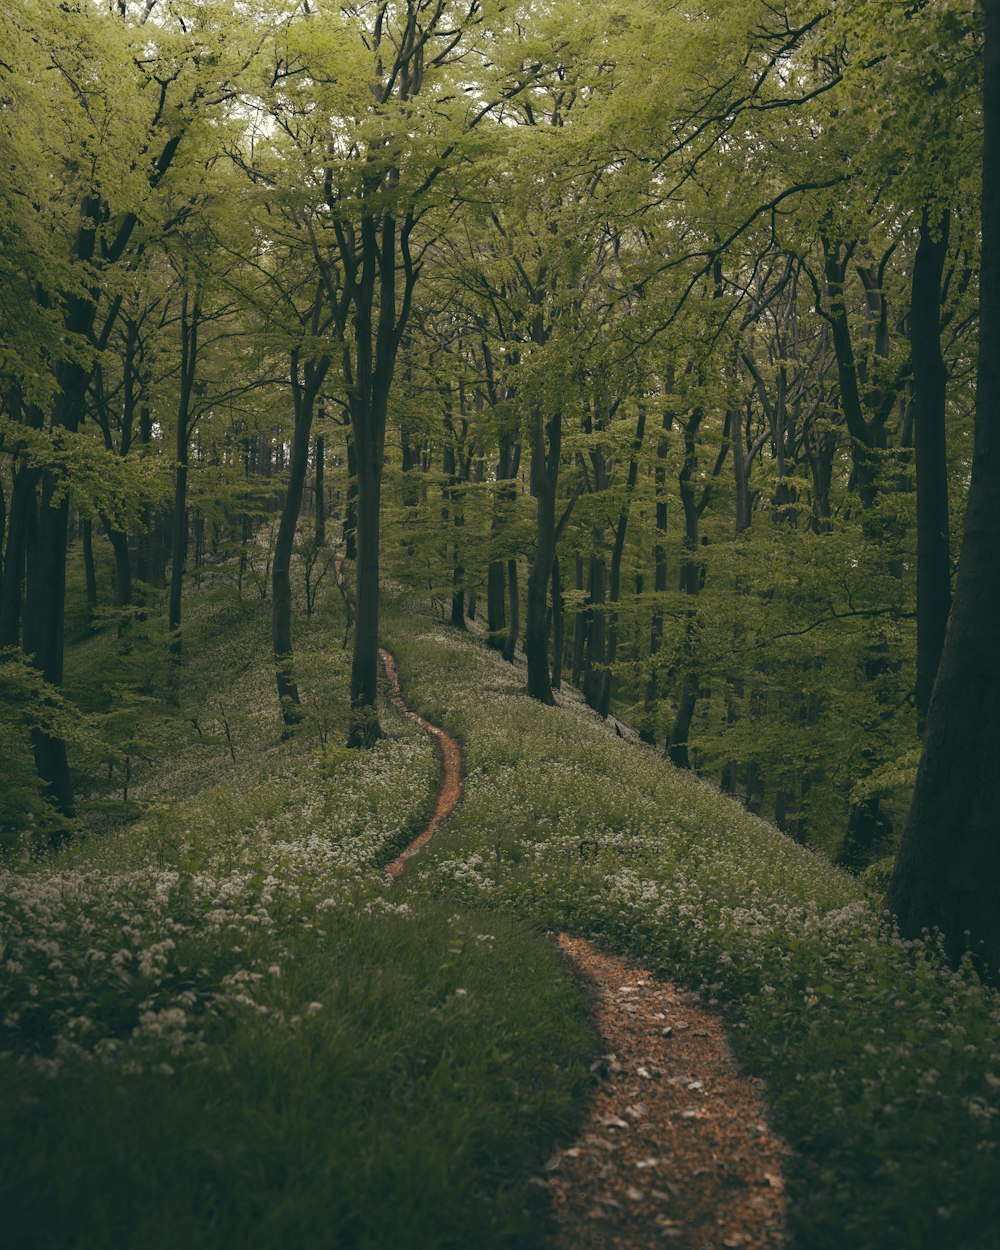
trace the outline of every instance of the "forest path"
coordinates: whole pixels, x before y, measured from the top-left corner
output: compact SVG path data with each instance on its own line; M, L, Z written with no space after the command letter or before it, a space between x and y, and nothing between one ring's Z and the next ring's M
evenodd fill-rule
M432 724L408 707L402 696L399 676L395 658L386 648L380 646L378 654L389 685L389 701L403 717L415 723L435 740L443 764L436 803L430 822L398 857L386 866L385 871L392 879L398 879L404 872L407 862L429 842L440 826L453 812L462 797L462 752L457 740L445 730Z
M779 1250L783 1242L786 1203L781 1165L789 1147L768 1129L762 1083L742 1074L730 1050L721 1016L701 1004L699 996L660 979L634 963L602 953L584 939L560 933L555 941L590 988L605 1053L592 1065L597 1084L578 1138L552 1155L538 1181L549 1192L554 1223L552 1250L645 1250L668 1245L684 1250ZM384 871L395 880L457 806L462 794L462 751L454 737L415 713L404 701L395 659L385 648L378 649L395 709L435 738L442 760L442 776L432 821Z

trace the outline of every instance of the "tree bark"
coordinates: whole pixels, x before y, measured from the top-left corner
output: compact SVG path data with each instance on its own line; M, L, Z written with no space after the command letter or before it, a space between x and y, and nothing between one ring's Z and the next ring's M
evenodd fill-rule
M357 493L356 607L351 682L351 718L347 745L353 747L370 747L382 736L376 712L378 631L379 627L379 570L381 473L368 456L358 456Z
M122 530L115 527L109 519L105 519L105 529L113 551L115 570L115 594L117 607L125 607L131 604L133 595L132 586L131 559L127 534Z
M946 426L946 400L947 372L941 349L941 280L949 242L950 214L946 209L934 223L926 206L921 215L919 243L913 265L910 336L913 370L913 396L916 463L917 541L917 667L915 696L921 731L924 725L943 643L951 604L951 583Z
M0 649L18 646L21 636L25 578L26 552L37 524L37 497L40 474L39 470L23 465L16 470L12 489L0 604Z
M905 936L916 936L925 927L941 927L951 956L958 957L970 941L976 957L995 979L1000 963L1000 788L996 783L996 764L1000 754L1000 653L995 640L1000 614L1000 511L995 504L1000 486L1000 0L985 0L984 157L982 191L982 254L980 284L980 332L974 453L962 549L953 605L931 700L914 794L889 888L888 901Z
M186 504L191 430L191 405L198 354L198 337L201 309L197 295L189 313L189 293L184 291L181 309L181 355L180 386L175 437L175 454L176 458L173 509L171 525L171 571L168 613L168 627L172 635L171 652L175 658L180 658L183 578L188 549L188 521Z

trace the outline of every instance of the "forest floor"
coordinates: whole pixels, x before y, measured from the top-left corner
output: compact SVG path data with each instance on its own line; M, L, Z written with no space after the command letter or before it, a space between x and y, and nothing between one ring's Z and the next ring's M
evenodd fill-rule
M769 1128L763 1083L742 1073L731 1050L721 1017L701 1003L699 995L662 979L633 962L602 952L584 938L558 933L556 944L588 988L604 1053L591 1065L596 1085L577 1138L550 1157L536 1183L549 1193L557 1250L652 1250L667 1243L681 1250L727 1249L776 1250L784 1243L785 1189L782 1166L790 1147ZM406 706L394 655L382 647L379 652L393 707L435 740L441 761L441 778L432 819L385 871L396 880L461 802L463 758L456 738Z
M350 713L345 586L332 585L296 636L303 722L288 736L275 698L268 602L209 582L190 600L180 716L125 702L122 748L142 761L110 819L106 769L95 772L78 834L59 851L0 862L0 1153L4 1248L191 1250L327 1250L338 1244L365 1250L531 1250L657 1245L855 1250L1000 1250L1000 997L968 968L950 969L931 942L900 942L865 886L598 716L568 689L548 708L525 695L524 670L432 615L420 595L389 585L381 612L392 702L419 710L398 716L380 700L381 736L369 752L345 748ZM100 688L117 666L152 656L110 626L72 642L67 676L77 689Z

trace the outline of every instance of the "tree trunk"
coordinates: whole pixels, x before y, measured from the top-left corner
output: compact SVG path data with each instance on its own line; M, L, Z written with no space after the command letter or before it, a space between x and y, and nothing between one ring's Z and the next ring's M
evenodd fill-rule
M26 557L26 551L37 526L37 494L40 477L39 470L22 465L16 470L12 489L0 604L0 649L18 646L21 636Z
M291 378L294 408L294 426L288 478L272 563L272 655L275 667L277 689L282 718L286 728L301 722L300 697L293 674L291 561L297 524L306 478L315 399L328 367L328 360L308 361L301 368L297 353L292 353Z
M190 440L192 432L191 406L198 352L198 336L201 313L199 298L195 296L193 307L189 315L189 295L186 291L182 297L181 316L181 367L175 445L176 458L174 500L171 528L171 572L168 613L168 627L172 635L171 652L175 659L180 659L183 579L188 548L188 521L186 505Z
M506 630L505 595L505 575L504 562L500 560L490 560L487 572L487 644L494 649L502 649Z
M563 658L564 634L564 611L559 561L555 556L552 566L551 594L552 598L552 633L553 645L551 685L554 691L560 689Z
M531 487L536 499L536 542L528 580L525 637L524 650L528 665L527 693L544 704L554 704L548 660L548 624L547 601L556 541L556 492L561 451L562 416L558 411L546 422L540 412L535 412L532 423Z
M946 442L946 397L947 373L941 349L941 280L948 247L950 214L946 209L933 227L926 206L921 215L920 238L913 266L910 336L913 367L917 521L917 668L915 696L921 731L925 722L933 684L943 645L951 601L947 447Z
M382 735L376 712L377 686L377 661L379 618L380 472L368 456L359 456L357 482L357 527L356 606L351 685L351 718L347 745L353 747L370 747Z
M649 650L650 660L650 671L644 698L644 723L640 732L641 740L654 745L656 736L652 723L659 698L659 667L656 659L661 647L663 632L663 616L662 597L667 592L668 572L666 541L668 518L666 479L666 459L669 449L668 436L673 425L674 413L668 410L664 415L661 434L658 439L654 475L656 541L654 545L654 592L657 598L651 617Z
M638 477L638 460L645 434L645 408L640 405L626 483L626 495L620 509L610 563L609 594L611 606L607 622L606 666L597 710L602 717L609 715L613 680L613 671L617 658L618 634L618 616L617 605L620 600L621 570L632 496Z
M348 480L344 511L343 530L346 558L353 560L358 560L358 498L359 488L357 466L357 455L353 432L349 432L347 450L347 466Z
M911 806L889 888L888 901L905 936L915 936L926 927L941 927L950 953L957 957L967 945L967 930L976 956L995 978L1000 964L1000 788L996 783L996 766L1000 753L1000 653L995 642L1000 616L1000 509L995 505L1000 487L1000 0L986 0L980 333L974 454L962 549L953 605L928 713L923 752Z
M110 521L105 519L105 529L112 547L115 569L115 593L117 606L126 607L132 603L132 587L131 560L127 533L114 527Z
M509 609L509 623L507 635L502 648L502 658L508 662L513 662L520 633L520 603L517 560L514 558L507 561L507 578Z
M52 473L44 469L41 475L41 495L34 541L28 549L26 597L23 631L25 653L30 656L46 681L55 686L62 685L63 670L65 577L69 511L69 502L65 495L58 504L52 502L63 483ZM74 816L73 794L65 742L57 736L35 728L32 735L36 768L47 796L65 816Z

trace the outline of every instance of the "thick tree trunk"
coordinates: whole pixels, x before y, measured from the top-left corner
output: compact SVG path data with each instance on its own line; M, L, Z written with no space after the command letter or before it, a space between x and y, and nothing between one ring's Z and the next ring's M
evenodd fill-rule
M115 593L117 606L125 607L131 604L133 595L132 586L131 559L127 533L114 527L110 522L105 520L105 529L113 550L115 573Z
M41 491L34 534L26 550L26 593L23 629L23 647L47 682L58 687L63 682L65 597L69 514L69 501L65 494L56 502L64 482L48 469L40 474ZM47 796L64 815L74 816L73 793L65 742L60 738L35 729L33 739L36 768ZM75 433L83 416L88 376L80 365L71 364L59 370L60 393L52 418L52 428ZM68 321L70 329L86 333L92 322L93 308L76 306Z
M689 738L690 730L697 704L698 694L698 681L689 663L684 674L677 708L667 744L667 756L679 768L690 769Z
M487 573L487 644L494 649L502 649L506 631L505 594L505 571L504 562L500 560L493 560L489 562Z
M351 718L347 745L353 747L370 747L382 735L376 712L377 686L377 662L379 619L380 473L369 457L359 456L357 482L357 527L356 608L351 683Z
M358 560L358 499L359 489L356 451L353 430L348 436L347 457L347 466L348 480L344 511L343 534L347 559Z
M980 342L974 455L962 550L953 605L928 713L923 752L910 810L889 888L888 901L905 936L915 936L926 927L941 927L952 955L959 956L969 932L974 952L995 978L1000 967L1000 791L995 778L1000 749L1000 653L995 642L1000 615L1000 511L995 504L1000 486L1000 0L986 0L982 249L980 285Z
M564 610L559 561L555 556L552 566L551 594L552 598L552 634L553 646L551 683L553 690L560 690L563 659L564 635Z
M69 503L65 495L59 503L53 502L62 483L51 472L43 471L35 541L29 548L23 635L25 652L30 656L46 681L55 686L62 684L63 671L65 578L69 512ZM57 736L36 728L32 734L36 768L47 796L64 815L74 816L73 793L65 742Z
M0 648L15 647L20 643L24 593L26 551L37 526L37 495L40 478L40 470L22 466L16 470L12 489L0 604Z
M921 730L924 724L945 635L951 600L951 580L946 429L946 400L947 372L941 349L941 280L948 247L950 215L947 210L933 223L926 207L921 217L919 242L913 266L910 335L913 370L913 397L916 457L917 545L917 670L915 696Z

